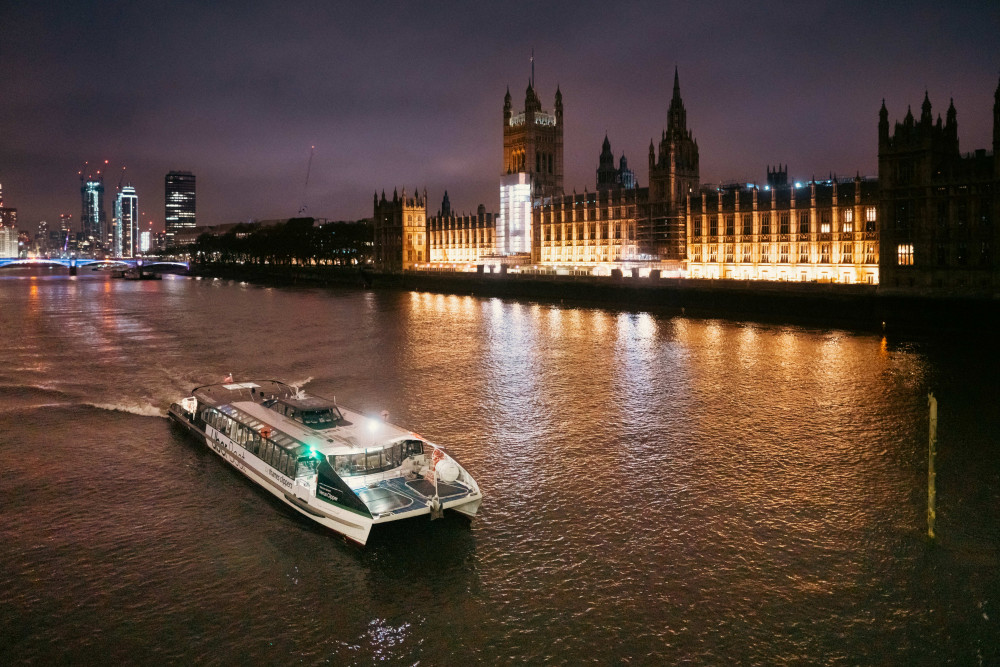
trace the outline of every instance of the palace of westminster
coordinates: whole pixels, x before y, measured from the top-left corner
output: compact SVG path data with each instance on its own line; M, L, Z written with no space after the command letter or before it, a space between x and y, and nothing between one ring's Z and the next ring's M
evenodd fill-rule
M995 92L992 154L983 148L964 155L959 152L956 111L952 102L944 120L933 118L927 94L918 120L910 111L891 130L884 101L878 123L878 180L855 178L789 183L786 167L768 168L766 183L704 186L699 181L699 147L688 126L676 68L672 96L658 147L649 143L649 186L639 188L623 154L617 166L606 136L600 153L594 189L566 194L563 188L563 100L557 87L552 114L543 108L530 80L522 112L513 110L509 89L503 103L503 167L500 180L500 213L453 214L446 191L438 214L429 216L427 191L374 197L375 263L387 270L443 269L688 277L694 278L872 283L927 292L992 294L1000 291L1000 265L996 257L1000 211L1000 84Z

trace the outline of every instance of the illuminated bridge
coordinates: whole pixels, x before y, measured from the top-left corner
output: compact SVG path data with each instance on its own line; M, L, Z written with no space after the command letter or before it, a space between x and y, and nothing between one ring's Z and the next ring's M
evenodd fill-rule
M72 269L87 266L94 268L124 269L136 267L141 264L143 270L152 271L175 271L179 268L187 271L189 267L189 262L173 260L165 260L153 257L145 258L106 258L102 259L80 258L0 258L0 268L15 266L63 266Z

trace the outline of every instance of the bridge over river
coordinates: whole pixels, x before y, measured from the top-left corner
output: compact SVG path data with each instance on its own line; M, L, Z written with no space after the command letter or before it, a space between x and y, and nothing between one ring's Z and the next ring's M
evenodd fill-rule
M99 259L75 257L71 258L26 258L8 257L0 259L0 269L11 267L38 266L63 266L68 268L71 274L75 274L79 267L89 267L93 270L102 269L113 270L117 269L122 270L138 267L147 272L176 272L182 269L185 273L189 268L189 262L155 257L133 258L107 258Z

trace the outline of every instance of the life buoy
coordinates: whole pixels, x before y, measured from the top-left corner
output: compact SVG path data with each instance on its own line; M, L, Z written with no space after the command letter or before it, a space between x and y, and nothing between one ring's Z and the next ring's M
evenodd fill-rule
M263 426L259 431L261 436L266 439L270 438L271 432L271 428L267 426Z

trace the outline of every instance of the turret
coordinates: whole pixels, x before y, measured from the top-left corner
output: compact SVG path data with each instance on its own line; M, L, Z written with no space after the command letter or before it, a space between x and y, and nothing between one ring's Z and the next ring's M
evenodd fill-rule
M602 146L602 150L599 157L599 165L596 173L598 177L596 181L598 190L612 188L616 183L617 172L614 165L614 156L611 150L609 139L606 134Z
M925 98L921 107L922 111L921 113L920 124L925 127L929 127L933 121L931 111L931 105L928 93L925 89Z
M563 104L562 95L559 87L557 84L557 90L555 94L555 113L557 120L557 122L560 126L562 123L563 111Z
M508 126L512 115L512 110L511 103L512 105L511 95L508 86L504 99L504 106L503 110L504 116L504 126Z
M954 106L953 99L951 99L946 115L945 131L948 138L953 142L955 146L954 150L957 152L958 137L957 120L957 113Z

